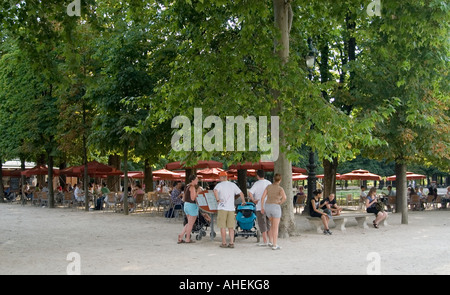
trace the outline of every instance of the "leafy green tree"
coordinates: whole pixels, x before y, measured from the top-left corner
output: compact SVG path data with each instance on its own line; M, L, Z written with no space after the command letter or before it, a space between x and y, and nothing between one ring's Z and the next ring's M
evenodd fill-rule
M358 105L372 108L374 102L382 100L393 100L398 104L393 115L378 123L375 136L387 142L384 149L366 149L366 154L396 162L398 208L402 211L402 223L408 223L406 191L406 169L408 164L413 162L432 163L448 168L450 161L450 133L448 83L448 61L447 57L449 52L448 29L445 24L448 19L448 6L440 1L404 1L383 3L382 17L373 19L365 32L363 48L367 48L361 53L364 62L356 70L358 74Z

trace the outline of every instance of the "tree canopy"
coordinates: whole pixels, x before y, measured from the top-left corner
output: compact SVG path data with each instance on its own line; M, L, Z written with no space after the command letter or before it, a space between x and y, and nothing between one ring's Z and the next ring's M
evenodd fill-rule
M96 155L120 155L138 161L157 163L161 157L193 163L201 159L219 159L229 164L257 160L265 153L258 141L257 150L251 150L250 124L245 124L245 151L226 145L227 126L223 126L223 138L209 137L229 117L266 117L268 129L279 117L280 153L287 163L303 161L304 154L297 152L307 146L321 159L337 165L360 155L389 162L435 166L449 173L450 159L448 6L444 1L384 1L379 16L367 14L367 0L330 1L264 1L186 0L121 1L117 0L80 1L81 16L70 16L61 1L47 1L20 1L17 5L7 1L0 6L0 129L0 159L43 159L53 165L53 161L79 164ZM220 149L195 148L194 141L187 150L172 150L171 139L176 130L170 123L177 116L184 116L193 123L196 109L201 109L202 119L212 116L201 130L190 129L191 137L200 136ZM309 69L305 63L307 55L315 55L315 65ZM237 132L233 132L234 144L239 140ZM279 26L283 15L286 27ZM274 139L268 134L267 142Z

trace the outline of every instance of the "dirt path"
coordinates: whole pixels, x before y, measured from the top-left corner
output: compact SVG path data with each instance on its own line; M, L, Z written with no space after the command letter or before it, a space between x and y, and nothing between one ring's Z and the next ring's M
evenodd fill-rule
M52 209L6 204L0 204L0 218L2 226L0 230L0 274L60 274L80 270L81 274L221 274L365 274L373 272L384 274L450 274L450 210L415 212L410 212L408 225L400 225L400 214L391 214L388 227L361 229L350 223L345 233L332 228L333 236L326 236L310 231L304 217L296 216L299 236L279 240L283 250L277 251L256 246L256 238L237 238L235 249L221 249L219 236L212 242L208 236L194 244L176 244L177 235L181 230L181 222L144 214L124 215L113 213L75 211L71 209Z

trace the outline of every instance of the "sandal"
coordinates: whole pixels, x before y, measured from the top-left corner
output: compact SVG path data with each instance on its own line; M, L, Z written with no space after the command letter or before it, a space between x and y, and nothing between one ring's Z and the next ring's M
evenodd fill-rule
M373 223L374 228L378 229L379 228L377 224L376 224L374 220Z
M231 242L228 246L228 248L234 248L234 242L232 245Z
M220 247L223 248L228 248L228 245L226 244L221 244Z
M185 243L186 242L182 239L181 235L178 235L178 239L177 244Z
M195 243L195 241L191 240L189 241L185 241L185 243Z

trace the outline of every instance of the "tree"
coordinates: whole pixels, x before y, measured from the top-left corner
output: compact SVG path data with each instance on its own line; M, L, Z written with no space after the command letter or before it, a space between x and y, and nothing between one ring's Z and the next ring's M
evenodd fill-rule
M128 185L128 160L132 155L156 162L155 158L167 151L167 147L170 142L169 133L170 127L162 120L152 120L150 115L152 110L155 88L158 82L164 80L168 74L167 67L171 60L169 49L166 56L158 57L161 39L155 38L153 30L148 27L153 21L156 4L147 5L141 1L132 1L128 3L112 0L102 2L92 14L96 14L96 22L101 25L100 34L98 39L96 59L101 66L101 70L93 76L98 82L87 90L97 102L98 114L93 122L93 131L89 139L92 144L105 153L114 153L123 155L124 189L126 193ZM124 212L128 215L128 203L124 197Z
M358 76L359 106L373 106L372 102L389 99L396 102L395 114L386 118L377 124L376 136L388 143L384 149L366 149L366 153L374 157L387 159L396 163L398 209L402 212L402 223L408 224L406 189L406 167L411 162L429 162L448 167L450 162L450 134L448 83L448 62L449 44L447 36L448 32L444 25L448 15L448 7L440 1L419 2L413 1L383 3L382 18L375 18L370 24L364 36L364 47L368 48L361 54L365 64L357 68Z

